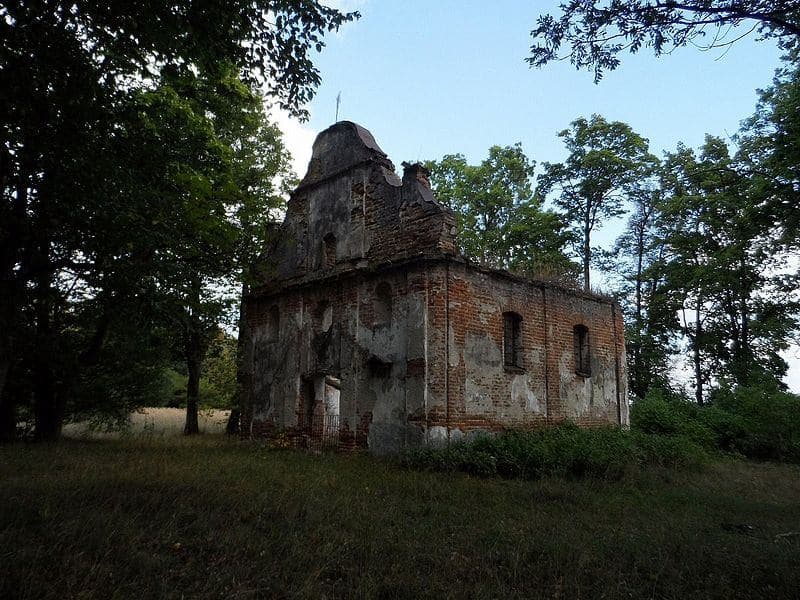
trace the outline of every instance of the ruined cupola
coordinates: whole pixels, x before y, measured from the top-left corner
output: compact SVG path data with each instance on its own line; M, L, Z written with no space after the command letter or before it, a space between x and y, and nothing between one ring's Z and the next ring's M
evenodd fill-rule
M395 172L394 166L368 130L353 122L341 121L320 133L315 141L307 172L290 198L286 218L267 257L273 268L266 269L271 283L289 279L318 277L353 269L373 268L418 256L454 255L455 251L455 217L451 210L438 202L430 189L429 174L421 164L406 164L402 180Z

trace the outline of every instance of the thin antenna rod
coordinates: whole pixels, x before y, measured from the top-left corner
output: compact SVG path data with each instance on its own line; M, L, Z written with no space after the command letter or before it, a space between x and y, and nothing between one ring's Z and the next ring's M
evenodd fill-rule
M341 91L338 92L336 99L336 111L335 122L339 121L338 115L339 117L339 110L341 98Z

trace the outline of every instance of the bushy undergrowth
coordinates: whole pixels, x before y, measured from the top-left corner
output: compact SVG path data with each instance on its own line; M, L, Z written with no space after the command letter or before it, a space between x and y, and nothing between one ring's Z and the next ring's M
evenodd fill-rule
M800 396L778 390L768 385L740 387L735 390L716 390L709 405L701 406L666 394L658 389L645 398L634 403L631 412L631 422L633 430L669 438L689 439L704 448L739 454L749 458L795 462L800 462Z
M500 476L508 478L535 479L546 476L618 478L645 465L655 465L667 467L683 467L700 463L704 456L703 448L686 438L653 435L611 427L584 429L569 422L529 432L514 431L498 435L485 435L471 441L458 442L439 447L425 447L408 451L403 455L402 462L409 468L442 471L461 471L480 476Z

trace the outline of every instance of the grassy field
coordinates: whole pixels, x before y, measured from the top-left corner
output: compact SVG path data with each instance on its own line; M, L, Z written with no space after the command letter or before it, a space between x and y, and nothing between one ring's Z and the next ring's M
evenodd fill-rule
M310 455L207 435L193 439L133 436L116 440L68 440L55 445L20 444L0 447L0 598L374 598L800 598L800 467L724 460L691 472L652 471L615 481L550 479L528 482L407 471L365 455Z
M92 429L88 423L82 422L66 424L63 429L63 436L70 438L80 438L103 439L126 437L168 437L182 434L186 419L186 408L176 408L149 407L130 414L128 428L121 431L97 431ZM203 409L199 412L198 419L199 430L203 433L224 433L226 424L230 411L226 410Z

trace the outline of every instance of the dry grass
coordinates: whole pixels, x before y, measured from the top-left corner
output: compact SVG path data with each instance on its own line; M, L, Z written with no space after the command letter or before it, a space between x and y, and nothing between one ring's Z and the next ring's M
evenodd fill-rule
M100 431L93 429L86 423L71 423L64 426L63 435L68 438L109 439L124 437L171 437L182 435L186 417L186 410L177 408L151 408L144 408L137 412L131 413L128 427L120 431ZM205 409L200 411L198 420L201 433L217 434L224 433L230 411L224 410Z

